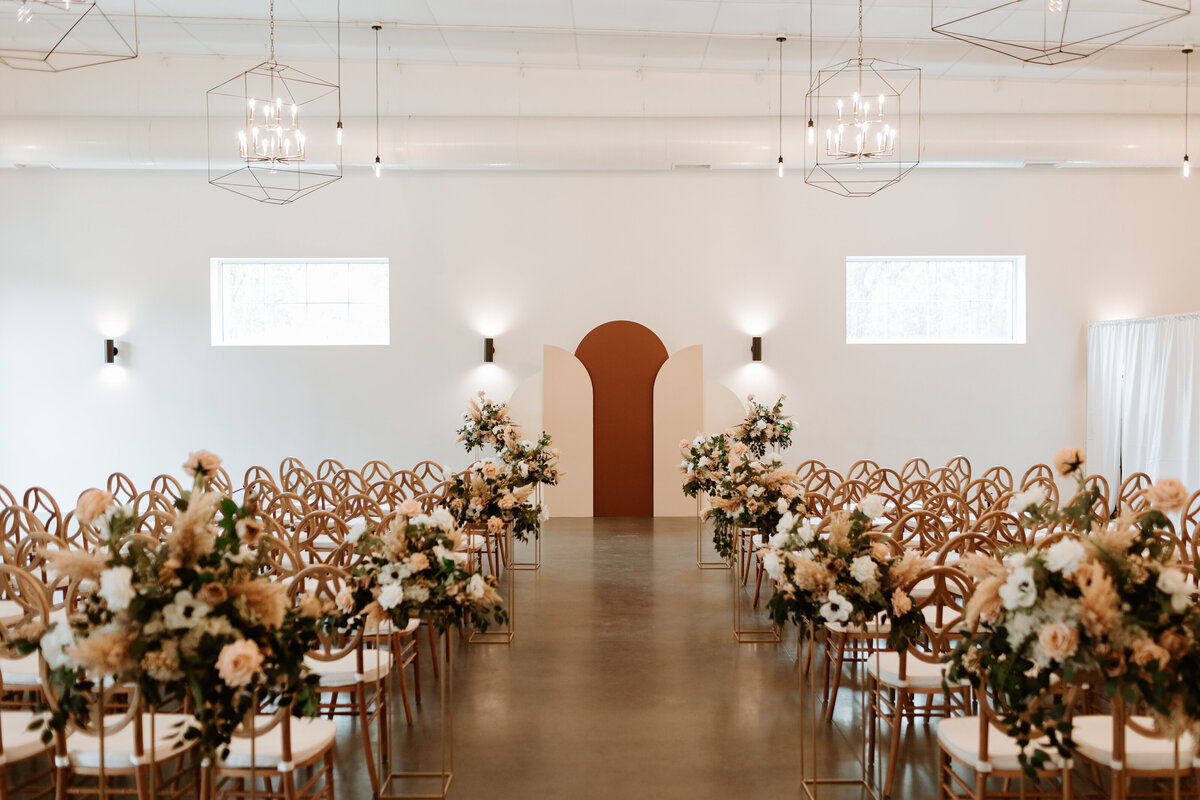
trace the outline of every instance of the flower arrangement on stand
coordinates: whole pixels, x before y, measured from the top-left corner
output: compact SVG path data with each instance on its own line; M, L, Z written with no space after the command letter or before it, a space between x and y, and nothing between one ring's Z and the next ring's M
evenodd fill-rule
M447 487L448 508L458 525L486 525L489 532L499 536L507 525L512 525L513 537L523 542L540 534L540 521L543 513L542 506L531 503L530 499L535 487L533 483L519 484L523 479L515 476L514 469L510 464L490 458L474 462L465 473L456 475Z
M557 485L560 477L558 466L559 450L552 446L551 436L543 431L536 442L526 439L521 439L516 428L509 426L504 430L498 455L500 461L509 466L514 486L518 487L528 485Z
M715 480L710 508L705 512L706 518L712 521L714 528L713 541L718 554L727 559L733 555L735 534L739 528L755 528L764 538L777 529L780 519L786 514L803 515L805 509L801 492L797 486L795 472L783 468L779 454L770 454L761 459L750 457L748 444L735 441L728 450L728 471Z
M507 428L512 428L513 424L508 411L507 404L493 401L487 397L485 391L479 391L476 399L470 400L468 413L464 419L464 424L458 431L458 441L463 442L466 449L470 451L487 446L499 451Z
M70 722L87 723L102 685L136 685L149 708L185 708L197 721L180 732L184 741L195 741L200 754L211 763L225 754L234 731L261 702L293 709L293 713L313 716L318 710L319 686L303 662L303 654L315 642L321 609L310 604L301 610L290 609L283 585L258 574L259 558L256 542L264 527L251 496L241 505L203 489L209 477L221 465L218 457L203 451L191 455L183 467L195 481L176 503L179 514L165 540L157 547L132 533L137 521L129 509L118 506L109 493L93 488L79 497L77 517L101 533L106 552L55 551L46 553L54 573L80 579L87 589L76 614L41 631L28 631L13 644L21 653L40 648L46 662L53 696L44 731L47 742Z
M801 627L835 623L861 628L882 614L890 620L888 643L893 649L903 649L918 634L922 617L907 591L918 575L930 565L923 556L913 551L903 551L871 532L872 521L882 514L883 500L876 495L866 495L853 511L843 510L832 513L827 535L819 535L803 516L792 513L782 515L766 547L760 549L763 565L776 590L767 605L774 623L781 627L790 620Z
M728 469L728 440L724 435L706 436L699 434L691 441L683 440L679 443L683 459L679 467L683 475L683 493L689 497L696 497L702 493L712 495Z
M1087 682L1109 697L1146 705L1161 733L1171 738L1185 731L1200 735L1200 690L1193 677L1200 672L1200 609L1194 601L1192 585L1178 559L1166 514L1181 507L1187 494L1176 479L1159 480L1147 491L1152 509L1136 517L1128 514L1103 524L1093 516L1099 490L1086 488L1082 471L1085 455L1077 448L1063 448L1053 459L1059 473L1077 479L1080 492L1064 507L1054 507L1039 493L1019 495L1010 504L1026 527L1056 530L1029 550L1012 550L1000 560L971 555L962 565L978 583L966 609L969 632L952 655L947 680L965 679L994 699L999 722L1022 747L1021 763L1032 776L1051 756L1039 747L1023 750L1042 735L1064 757L1073 746L1067 706L1051 697L1056 682Z
M752 393L747 398L749 409L746 419L728 433L732 441L745 443L752 455L759 458L763 457L769 448L782 450L790 447L794 424L789 417L783 414L782 409L786 395L782 395L771 407L758 403Z
M459 534L453 516L445 508L438 508L428 515L422 514L415 501L407 501L385 530L366 529L355 541L355 552L364 557L352 570L353 585L344 587L336 600L338 609L351 625L362 624L368 632L378 630L386 620L397 630L404 630L412 619L426 620L440 631L470 621L475 628L486 631L492 622L505 625L508 613L501 605L494 578L467 568L467 553L456 550Z

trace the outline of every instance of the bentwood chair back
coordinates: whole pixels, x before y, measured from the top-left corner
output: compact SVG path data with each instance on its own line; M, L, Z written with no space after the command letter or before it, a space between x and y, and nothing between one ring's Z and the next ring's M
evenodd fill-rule
M248 489L251 484L257 482L266 482L276 487L276 481L270 471L265 467L256 465L248 468L244 474L243 481L243 487Z
M798 481L803 485L812 477L814 473L820 470L826 469L826 465L818 460L814 459L809 459L802 462L795 470Z
M280 488L285 492L302 494L306 486L316 480L315 476L308 470L301 466L295 466L286 471L281 473L280 480Z
M802 484L806 492L814 492L831 496L834 492L843 482L842 476L834 470L827 468L822 468L814 471Z
M879 468L872 473L864 480L872 493L883 494L894 496L899 495L903 488L904 482L899 472L889 468Z
M968 529L970 533L982 534L991 540L1006 546L1026 545L1026 535L1016 516L1004 511L992 510L983 514L973 521Z
M411 471L425 484L428 485L441 482L445 480L447 476L445 468L440 464L431 460L424 460L416 464Z
M947 526L939 513L925 509L906 512L896 523L891 530L892 537L904 547L917 550L923 553L930 553L941 547L949 538Z
M281 479L286 474L297 468L304 469L304 464L298 457L286 457L280 462L279 475Z
M53 535L59 535L62 527L63 516L58 504L51 493L42 487L32 487L25 492L22 501L23 507L37 518L45 530Z
M1013 476L1010 470L1006 467L997 465L989 468L983 473L981 477L992 481L999 486L1002 491L1011 491L1014 487L1013 480Z
M896 498L899 508L904 511L917 510L921 508L927 499L940 491L935 483L925 479L913 479L906 483Z
M874 461L869 459L861 459L850 466L846 474L846 479L850 479L863 481L871 474L879 469L879 465Z
M260 506L265 505L280 492L278 486L272 481L260 478L251 481L244 486L244 490L243 497L248 498L252 497L256 498Z
M132 509L135 516L141 515L151 511L160 511L174 515L175 507L172 499L156 491L148 489L136 495L132 501Z
M119 472L114 472L108 477L106 485L107 490L114 498L118 503L124 505L132 503L138 493L132 480L126 474Z
M830 496L830 501L834 509L847 508L852 508L869 493L869 489L863 481L851 479L846 479L841 485L836 488Z
M972 468L969 460L966 456L958 455L949 459L946 464L946 468L956 476L957 482L960 486L964 486L969 483L972 477Z
M339 493L344 497L354 494L365 494L367 489L367 484L361 475L357 471L346 469L340 469L330 480Z
M1179 538L1191 555L1192 563L1200 563L1200 553L1197 553L1200 522L1200 488L1188 498L1180 514Z
M173 475L162 474L155 477L151 482L150 489L169 498L172 502L181 499L183 490L181 484Z
M1041 482L1046 478L1053 484L1055 477L1054 471L1048 464L1041 463L1032 466L1023 474L1019 488L1024 491L1036 482Z
M924 479L928 477L931 471L929 463L926 459L919 457L915 457L905 462L902 466L900 472L902 479L906 482L916 479Z
M9 489L2 484L0 484L0 508L3 508L16 505L18 504L17 499Z
M333 476L345 469L344 465L339 460L328 458L319 462L315 473L317 480L333 481Z
M313 510L301 496L284 491L270 499L262 508L265 515L273 519L286 533L285 538L289 539L302 518Z
M946 466L933 469L927 479L938 487L938 492L951 492L956 493L960 492L963 487L960 481L960 474Z
M1145 492L1152 486L1152 481L1146 473L1136 472L1129 476L1121 483L1111 509L1113 515L1120 515L1126 508L1137 513L1149 507L1149 501Z
M307 505L314 510L325 510L332 511L342 499L344 495L333 483L320 480L314 480L303 487L302 494Z
M23 506L15 505L0 510L0 558L6 563L12 563L21 542L34 533L49 533L42 521L29 510Z

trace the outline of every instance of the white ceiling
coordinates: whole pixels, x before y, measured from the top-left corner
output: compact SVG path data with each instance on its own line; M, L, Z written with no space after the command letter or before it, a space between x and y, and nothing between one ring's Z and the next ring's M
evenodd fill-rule
M804 0L773 2L758 0L341 0L342 52L345 60L372 60L374 53L373 23L381 23L380 48L382 60L406 64L555 67L598 69L747 72L777 69L775 36L786 35L785 72L807 71L810 4ZM1200 21L1191 16L1150 31L1130 43L1081 62L1053 67L1033 66L935 34L930 29L930 0L865 0L867 54L921 66L929 78L1120 81L1177 81L1183 68L1179 48L1200 34ZM266 56L268 0L137 0L142 55L261 58ZM336 57L338 3L333 0L276 0L278 58L320 61ZM812 9L817 66L853 56L857 6L852 0L814 0ZM1115 23L1129 16L1119 12L1145 0L1072 0L1072 12ZM995 4L998 0L931 0L967 11ZM16 0L0 0L0 14L9 14ZM132 0L107 0L110 5Z

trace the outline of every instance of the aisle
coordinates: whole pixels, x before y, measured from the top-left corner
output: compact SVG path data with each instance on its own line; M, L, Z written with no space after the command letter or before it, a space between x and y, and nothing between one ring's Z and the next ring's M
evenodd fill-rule
M732 640L728 572L697 570L693 521L676 519L559 519L549 523L541 571L519 573L517 587L517 636L511 646L468 646L455 650L455 776L450 798L678 798L795 797L799 791L796 738L801 730L797 705L794 639L781 645L737 645ZM370 795L351 748L339 748L339 794L343 799ZM431 756L436 742L436 698L427 687L424 714L432 718L426 732L414 730ZM900 783L895 797L914 796ZM423 676L433 683L426 663Z

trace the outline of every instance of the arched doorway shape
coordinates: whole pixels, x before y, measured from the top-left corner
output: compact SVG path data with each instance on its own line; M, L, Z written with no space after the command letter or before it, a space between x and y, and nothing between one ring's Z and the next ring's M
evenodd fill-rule
M613 321L599 326L588 333L580 343L575 354L588 371L593 387L593 507L595 516L654 516L654 462L653 411L655 378L669 354L661 341L649 328L631 321Z

